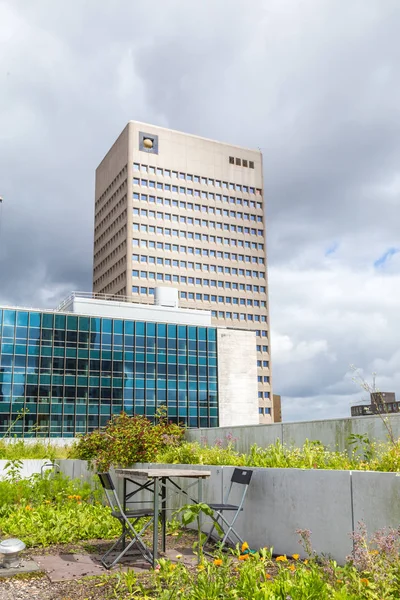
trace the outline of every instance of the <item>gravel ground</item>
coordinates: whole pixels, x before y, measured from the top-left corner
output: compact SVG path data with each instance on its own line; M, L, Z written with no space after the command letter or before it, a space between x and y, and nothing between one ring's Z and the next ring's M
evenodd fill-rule
M86 577L69 581L51 583L45 573L34 573L32 574L23 574L10 578L0 578L0 600L108 600L113 597L116 580L113 576L106 574L99 577ZM91 540L74 544L56 545L41 549L33 548L25 551L23 555L27 558L34 556L64 553L96 553L108 547L112 542L105 542L101 540ZM168 548L179 552L182 547L191 548L194 540L198 538L189 532L180 537L168 536ZM146 573L142 573L138 576L143 580L148 577Z

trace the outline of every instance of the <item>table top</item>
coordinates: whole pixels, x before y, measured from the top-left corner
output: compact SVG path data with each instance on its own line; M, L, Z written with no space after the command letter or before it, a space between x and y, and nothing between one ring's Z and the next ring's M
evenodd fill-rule
M153 478L174 477L191 478L206 478L211 476L211 472L209 471L197 469L174 469L152 468L144 469L146 468L131 469L127 468L125 469L115 469L115 472L118 477L146 477L150 479Z

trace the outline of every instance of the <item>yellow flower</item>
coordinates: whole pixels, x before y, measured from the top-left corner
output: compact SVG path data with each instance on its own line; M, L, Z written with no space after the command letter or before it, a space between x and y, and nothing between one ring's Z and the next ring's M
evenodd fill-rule
M373 550L369 553L372 555L378 555L379 553L379 551L377 550Z
M223 563L222 559L216 559L212 562L214 562L214 565L219 566L221 566Z
M176 557L177 559L181 559L182 558L182 554L177 554Z
M49 500L45 500L45 502L44 500L45 504L49 504L52 502Z
M176 565L174 564L170 564L170 570L172 571L176 569Z
M247 542L243 542L242 547L241 545L241 549L242 553L249 549L249 546Z
M249 557L249 555L247 554L245 555L241 555L239 556L239 560L244 561L242 560L247 560Z
M28 504L25 508L26 511L33 511L33 508L29 505Z
M68 495L68 499L74 499L74 496L72 495Z
M289 570L294 571L295 571L296 567L292 564L288 566Z
M304 562L305 565L307 565L309 561L307 560L309 559L305 559Z
M82 502L77 502L78 505L82 505Z
M200 571L204 570L205 568L206 567L202 564L198 565L197 569Z
M276 559L277 562L286 562L288 560L286 556L287 555L281 555L283 556L278 556Z
M298 560L299 558L299 554L295 553L297 554L293 554L292 557L294 560Z
M271 575L268 573L265 574L266 579L269 579L267 580L271 579Z
M360 582L367 586L369 585L369 580L366 578L362 578L361 577Z

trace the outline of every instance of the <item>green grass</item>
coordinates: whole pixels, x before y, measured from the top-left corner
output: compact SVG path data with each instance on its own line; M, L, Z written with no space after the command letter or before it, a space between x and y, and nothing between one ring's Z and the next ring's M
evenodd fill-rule
M236 451L232 442L228 442L224 448L221 444L210 447L204 446L196 442L191 443L185 442L178 446L172 446L157 456L157 463L223 465L274 468L322 469L341 470L354 470L396 472L400 472L400 443L376 443L367 441L361 442L352 450L339 452L327 449L318 441L306 441L302 447L291 447L283 445L279 440L274 444L264 447L253 445L248 453L240 453Z
M39 459L47 459L52 460L66 458L68 457L68 448L55 445L48 442L44 442L39 440L29 443L22 439L17 439L8 441L0 440L0 459L5 460Z

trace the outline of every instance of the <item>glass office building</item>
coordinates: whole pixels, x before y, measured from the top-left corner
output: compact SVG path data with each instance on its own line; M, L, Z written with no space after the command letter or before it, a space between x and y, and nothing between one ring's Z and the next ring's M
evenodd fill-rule
M110 417L123 411L153 418L158 407L166 406L169 419L193 427L218 427L218 406L217 343L216 328L128 320L52 312L3 308L0 312L0 437L8 431L19 437L71 437L92 431L106 424Z

